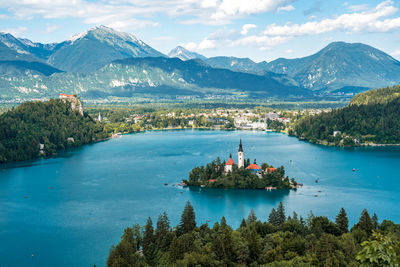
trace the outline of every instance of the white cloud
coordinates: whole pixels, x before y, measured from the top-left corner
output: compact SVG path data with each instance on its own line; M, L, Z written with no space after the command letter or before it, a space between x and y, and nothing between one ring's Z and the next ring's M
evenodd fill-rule
M280 12L285 11L287 12L295 10L295 7L291 5L287 5L287 6L278 7L277 11Z
M289 49L285 51L286 53L290 54L294 52L292 49Z
M299 36L316 35L338 31L343 31L351 33L385 32L400 29L400 17L392 17L398 10L394 5L393 1L388 0L382 2L377 6L366 11L343 14L332 18L328 18L320 20L309 21L302 24L292 24L288 23L283 25L272 24L267 26L265 30L257 34L249 35L249 29L254 28L251 24L246 24L239 30L220 29L212 33L206 37L198 44L194 43L190 43L190 50L200 50L223 47L235 47L239 46L246 47L255 47L261 50L267 50L287 42L292 39ZM331 38L325 40L332 40Z
M269 25L264 32L265 35L270 36L286 36L290 37L321 34L338 30L350 33L361 32L385 32L400 28L400 17L383 19L384 18L392 15L397 12L397 8L393 6L393 1L389 0L383 2L372 9L364 12L356 13L344 14L332 19L326 19L319 21L313 21L302 24L287 24L282 26L274 24Z
M196 43L194 42L188 42L190 43L182 44L182 45L184 48L190 51L194 51L197 50L198 47Z
M400 60L400 49L399 49L397 50L396 50L390 53L391 56L399 60Z
M250 0L252 1L246 0L222 0L218 6L216 12L210 17L216 20L223 19L227 17L231 17L247 15L278 11L279 8L286 7L295 0Z
M23 37L24 33L28 31L28 29L27 27L19 26L21 27L11 28L5 28L0 29L0 32L3 32L12 34L13 36L22 37Z
M257 27L257 25L253 24L246 24L242 26L242 29L240 33L243 35L247 35L249 31L250 30Z
M267 12L275 12L279 10L290 10L294 8L289 5L296 0L194 0L101 0L97 1L85 0L0 0L0 8L7 9L16 19L25 19L37 16L47 19L68 18L82 18L85 23L92 24L100 23L108 26L117 25L118 29L121 30L129 28L134 29L142 27L157 26L156 22L151 21L151 18L157 18L161 15L182 18L182 23L193 23L212 24L217 25L230 23L233 19L253 14L257 14Z
M349 11L353 12L357 12L364 11L369 9L369 5L367 4L354 5L350 5L347 3L344 4Z

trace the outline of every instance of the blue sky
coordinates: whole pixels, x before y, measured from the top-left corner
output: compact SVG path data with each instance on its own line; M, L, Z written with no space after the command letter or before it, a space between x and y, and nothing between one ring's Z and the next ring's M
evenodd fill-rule
M351 0L321 0L317 1L303 0L0 0L0 31L9 32L18 37L24 37L36 42L60 42L76 34L98 25L106 25L117 30L131 33L161 52L167 53L178 44L209 57L218 55L242 57L248 57L256 61L270 61L280 57L291 58L306 56L316 52L333 41L360 42L371 45L400 60L400 2L391 0L371 0L367 1Z

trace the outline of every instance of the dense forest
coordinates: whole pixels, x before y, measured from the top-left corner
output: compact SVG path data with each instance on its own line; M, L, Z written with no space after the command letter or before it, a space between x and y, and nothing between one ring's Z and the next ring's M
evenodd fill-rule
M339 212L334 222L323 216L316 216L311 213L306 220L294 213L290 216L286 215L284 206L281 202L276 209L272 209L266 222L260 221L252 210L247 219L243 219L238 229L234 230L228 224L224 217L211 228L207 223L197 226L194 209L188 201L185 207L178 226L171 228L166 212L159 216L155 227L150 217L144 227L137 225L125 229L120 241L116 246L112 246L107 261L107 267L150 266L261 266L267 267L294 266L298 267L319 266L323 267L340 266L359 266L394 267L400 265L400 226L388 220L380 222L375 214L371 217L366 209L362 211L360 219L349 231L348 218L343 207Z
M37 101L24 103L0 115L0 163L34 159L41 155L48 156L55 154L60 149L64 149L69 147L80 146L107 137L103 130L103 126L97 123L89 116L85 114L82 116L78 111L72 110L70 102L64 103L63 101L52 99L46 102ZM41 152L40 144L44 145Z
M293 178L289 181L289 177L285 176L285 171L283 166L276 168L265 163L264 162L261 166L260 178L254 171L245 168L250 165L250 159L245 160L244 168L239 169L237 165L233 165L232 171L225 173L224 166L225 168L225 162L221 162L220 158L218 158L205 166L195 167L189 174L189 179L182 182L190 186L204 186L212 188L224 188L253 189L263 189L267 187L272 187L278 189L289 189L294 187L298 184ZM255 160L253 164L257 164Z
M376 90L356 96L347 107L318 115L305 117L297 122L294 128L290 133L296 135L301 138L312 142L333 145L339 145L350 146L364 143L387 144L400 144L400 86ZM377 99L373 101L368 99L375 99L375 94Z
M396 85L396 86L377 89L375 90L370 90L366 92L358 94L354 96L350 103L350 105L357 105L378 104L385 104L400 97L400 85Z

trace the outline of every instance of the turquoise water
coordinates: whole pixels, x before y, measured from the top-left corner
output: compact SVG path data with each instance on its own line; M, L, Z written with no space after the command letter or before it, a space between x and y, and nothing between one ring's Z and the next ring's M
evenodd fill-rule
M225 215L228 223L235 227L239 225L242 217L246 217L253 207L258 217L265 220L272 208L282 200L288 212L296 211L305 218L311 209L316 215L326 215L333 220L341 207L345 208L352 223L356 222L363 208L367 208L371 213L376 212L379 218L389 218L400 224L400 199L400 147L343 149L317 146L277 133L230 131L187 131L157 131L134 134L88 146L65 153L56 158L0 167L0 266L104 266L110 246L117 243L125 227L138 223L143 224L149 215L155 221L160 212L167 211L173 225L178 222L180 214L187 200L191 201L195 209L198 223L203 223L209 220L211 224ZM288 175L304 183L304 187L296 191L232 190L193 190L172 186L185 177L193 167L207 163L218 156L227 160L230 153L236 155L239 139L242 138L245 156L277 166L284 165Z

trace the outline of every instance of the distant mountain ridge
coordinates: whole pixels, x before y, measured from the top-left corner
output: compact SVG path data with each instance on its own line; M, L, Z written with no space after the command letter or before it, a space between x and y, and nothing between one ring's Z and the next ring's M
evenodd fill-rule
M146 44L142 41L131 34L118 32L110 28L103 26L99 26L82 33L74 36L70 39L60 44L60 48L48 58L48 63L62 70L73 72L83 72L85 73L94 71L114 60L132 57L157 57L165 55Z
M168 54L169 57L173 58L175 57L180 59L184 61L186 60L195 59L200 59L205 61L207 58L204 56L200 54L190 51L185 48L181 46L177 46L177 47L171 50Z
M283 73L293 77L302 86L314 90L324 90L328 91L335 90L348 86L353 86L370 88L374 88L394 85L400 82L400 62L387 54L366 44L356 43L335 42L330 44L315 54L307 57L295 59L285 59L281 58L268 63L268 70L278 73Z
M104 26L97 26L74 36L65 42L48 44L35 43L27 39L17 38L7 33L0 33L0 75L0 83L3 89L0 97L19 94L41 94L39 88L64 88L69 83L75 91L113 91L115 83L102 84L98 78L94 79L100 82L97 89L83 79L93 80L93 74L98 73L108 76L104 71L113 69L109 67L119 60L139 58L146 58L146 60L126 60L123 68L119 61L120 70L114 74L113 81L119 81L128 74L123 69L131 69L133 63L137 65L130 79L139 81L144 67L144 62L152 62L151 75L158 76L161 69L163 71L157 88L161 86L184 89L196 88L202 91L205 87L214 86L215 94L221 89L233 88L238 91L260 91L260 81L265 82L264 88L273 85L267 90L271 92L280 87L283 93L276 92L270 96L281 95L291 92L287 87L293 87L298 92L304 92L305 96L310 94L334 96L348 96L373 88L391 86L400 83L400 62L383 52L368 45L357 43L334 42L312 55L303 58L291 59L281 58L268 63L264 61L257 63L248 58L244 58L220 56L208 58L179 46L172 50L168 56L185 61L196 61L186 65L164 60L167 56L153 48L131 34L119 32ZM193 68L183 71L187 77L181 77L187 84L169 78L162 64ZM202 73L210 80L202 84L195 71L201 66L213 74L218 73L226 75L227 79ZM221 71L225 69L235 72L238 79ZM78 79L80 88L68 82ZM243 81L255 83L256 90ZM156 89L152 85L145 88ZM211 81L209 77L214 77L215 81ZM62 79L71 79L63 82ZM238 83L233 85L232 80ZM136 91L140 86L136 85ZM109 90L105 86L110 86Z
M86 74L74 73L56 73L50 76L41 76L30 74L9 79L6 75L0 77L0 88L7 88L2 93L11 97L23 98L27 96L39 97L50 96L56 96L60 93L74 93L91 97L118 96L129 97L140 94L154 96L165 96L172 97L184 95L188 96L223 95L230 97L243 95L258 98L283 98L291 97L298 98L311 97L310 91L285 82L284 75L271 73L263 76L247 73L239 73L224 69L216 69L209 66L200 60L193 60L183 61L177 58L153 57L146 58L132 58L113 61L96 72Z
M217 57L212 57L205 60L206 63L215 68L225 68L234 71L244 72L257 73L261 73L266 71L267 69L266 64L268 63L264 61L259 63L255 63L255 62L248 58L229 57L223 56L219 56Z
M0 60L19 60L36 61L48 64L60 70L71 72L79 72L86 73L95 71L114 60L132 57L159 57L165 55L151 47L131 34L119 32L104 26L97 26L79 34L75 35L70 39L60 43L46 44L34 43L27 39L15 38L10 34L0 33ZM7 57L5 53L1 53L2 45L14 51L16 58Z

